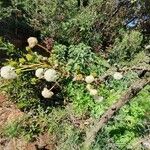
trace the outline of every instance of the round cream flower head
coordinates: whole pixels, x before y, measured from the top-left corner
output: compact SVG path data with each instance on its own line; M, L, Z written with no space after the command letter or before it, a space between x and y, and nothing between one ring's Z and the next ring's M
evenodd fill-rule
M42 92L43 93L41 93L44 98L51 98L54 94L54 93L46 88L44 88Z
M53 69L49 69L45 71L44 76L45 80L49 82L55 82L57 78L57 72Z
M94 96L98 94L98 91L95 89L90 89L90 91L89 89L90 95Z
M119 80L123 78L123 75L121 73L117 72L115 72L113 76L114 79Z
M38 42L38 41L36 37L29 37L27 40L28 43L30 48L32 48L39 43Z
M144 49L150 49L150 45L148 45L144 47L146 48Z
M91 75L87 76L86 76L85 80L87 84L88 83L89 84L93 82L94 81L94 77Z
M5 79L14 79L18 76L17 75L15 72L15 68L10 66L5 66L1 68L0 73L1 77L3 77Z
M35 72L35 76L41 79L42 78L44 77L44 69L42 68L38 68Z
M144 148L148 149L149 150L150 148L150 140L145 140L147 141L142 142Z
M86 89L90 91L92 88L90 84L87 84L86 87Z

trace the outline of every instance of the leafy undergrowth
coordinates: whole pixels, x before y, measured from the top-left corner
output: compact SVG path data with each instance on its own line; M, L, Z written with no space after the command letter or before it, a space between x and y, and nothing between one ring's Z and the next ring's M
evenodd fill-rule
M95 144L93 149L105 149L107 146L108 150L109 148L120 149L133 149L137 148L142 149L141 143L137 141L141 139L140 138L150 134L149 132L150 132L149 128L150 128L149 124L149 120L150 94L149 95L150 86L148 85L128 104L123 107L122 108L112 120L104 127L102 132L97 135L97 140ZM135 145L136 142L139 145Z
M2 52L2 58L0 64L1 68L0 73L0 91L5 92L19 109L24 112L24 116L4 126L0 133L3 136L11 138L15 137L19 138L23 138L28 141L33 141L40 135L46 133L56 136L56 149L69 150L67 149L76 150L82 149L82 145L86 136L86 131L92 126L94 121L100 118L121 96L135 81L141 78L149 78L149 65L150 61L149 44L149 37L144 32L148 30L140 24L134 29L129 29L122 25L125 21L124 18L129 17L126 8L129 4L132 13L137 8L136 1L123 4L118 12L117 16L112 16L114 9L110 7L114 5L115 1L110 1L106 2L102 0L98 0L90 1L86 7L84 3L77 7L78 3L73 0L59 1L61 2L51 1L39 1L39 4L35 1L30 2L26 0L23 2L12 0L11 5L5 6L0 13L3 22L15 17L15 22L11 20L13 31L20 32L20 28L24 27L25 24L29 24L36 30L40 30L40 37L30 37L22 42L25 43L24 48L17 48L7 40L6 36L2 35L0 39L0 52ZM144 146L138 141L142 138L149 135L150 128L150 121L149 117L150 111L150 85L147 85L128 103L120 109L104 127L98 132L95 140L91 148L93 150L107 150L136 149L134 148L144 149ZM141 11L135 12L141 15ZM6 5L4 1L1 5Z

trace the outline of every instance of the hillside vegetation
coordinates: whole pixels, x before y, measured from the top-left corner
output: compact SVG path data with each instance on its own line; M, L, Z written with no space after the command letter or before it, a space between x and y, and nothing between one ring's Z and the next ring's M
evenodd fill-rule
M0 90L4 94L25 114L8 123L0 131L0 136L10 138L22 138L29 142L35 141L39 136L46 133L55 138L55 149L60 150L122 150L135 150L150 149L150 47L150 4L149 0L31 0L7 0L9 1L1 0L0 5ZM47 149L43 146L36 149Z

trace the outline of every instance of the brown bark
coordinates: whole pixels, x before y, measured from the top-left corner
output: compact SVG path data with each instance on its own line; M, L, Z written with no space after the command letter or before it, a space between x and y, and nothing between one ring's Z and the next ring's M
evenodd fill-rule
M84 149L87 150L89 149L91 145L94 141L97 134L101 129L112 117L115 113L116 112L130 100L140 92L146 85L150 83L150 78L146 78L148 79L140 79L138 80L129 87L129 88L125 93L121 95L120 99L115 103L102 115L100 119L96 122L95 123L87 133L86 135L85 142L83 144Z

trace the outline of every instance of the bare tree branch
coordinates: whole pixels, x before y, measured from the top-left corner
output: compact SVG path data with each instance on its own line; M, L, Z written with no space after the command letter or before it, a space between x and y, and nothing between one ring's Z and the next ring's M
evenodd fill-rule
M97 134L101 129L112 117L115 113L116 112L129 101L141 91L146 85L150 83L150 77L145 79L140 79L135 82L136 83L133 83L125 93L121 95L120 99L109 108L101 117L98 121L94 123L94 124L91 128L87 133L86 135L85 142L83 144L84 149L87 150L89 149L91 145L94 141Z

